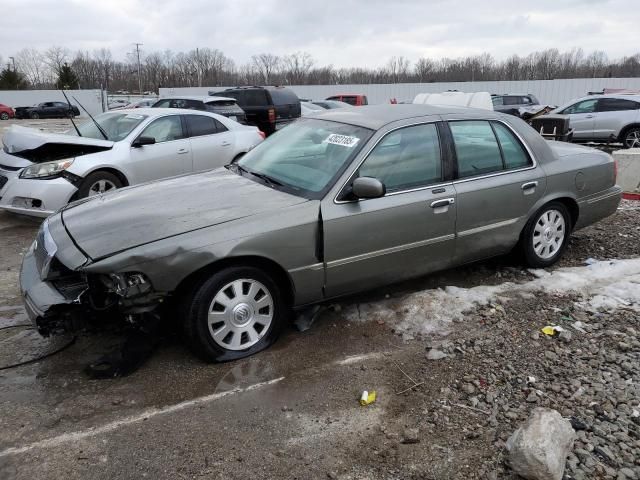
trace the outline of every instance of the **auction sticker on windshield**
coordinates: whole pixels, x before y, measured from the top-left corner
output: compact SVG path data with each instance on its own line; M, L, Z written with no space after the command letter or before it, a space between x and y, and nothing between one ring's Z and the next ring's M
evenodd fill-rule
M336 134L330 134L325 141L326 143L343 146L347 147L352 148L359 142L359 138L351 136Z

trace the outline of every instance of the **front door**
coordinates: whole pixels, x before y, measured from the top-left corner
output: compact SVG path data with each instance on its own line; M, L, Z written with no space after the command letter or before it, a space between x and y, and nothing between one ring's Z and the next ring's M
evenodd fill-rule
M463 263L507 252L517 243L521 231L528 218L529 212L544 193L546 186L546 178L541 168L534 165L534 160L522 142L506 124L498 121L467 120L449 122L456 153L458 177L454 182L457 200L456 245L455 263Z
M232 161L235 149L235 137L234 133L229 131L223 124L213 117L203 115L194 114L190 115L185 115L186 122L189 134L193 156L193 171L201 171L224 166Z
M596 110L597 99L589 99L578 102L563 110L561 113L570 117L570 126L573 130L573 138L580 139L590 139L594 138L594 133L596 118L595 110Z
M180 115L170 115L153 120L148 126L146 126L138 137L150 137L156 139L154 144L130 148L130 170L133 174L134 182L137 183L174 176L192 171L192 163L190 143L184 132Z
M325 240L324 251L326 274L326 295L330 297L375 287L418 275L447 266L453 255L456 208L454 188L446 181L440 151L440 141L436 124L426 123L393 130L382 139L368 155L354 176L375 177L385 184L387 191L384 197L362 200L325 198L321 206ZM353 177L346 187L352 183Z

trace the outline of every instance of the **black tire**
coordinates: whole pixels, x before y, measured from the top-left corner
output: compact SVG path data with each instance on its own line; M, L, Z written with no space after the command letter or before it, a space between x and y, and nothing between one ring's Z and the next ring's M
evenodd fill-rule
M246 266L224 268L207 279L195 285L192 291L183 299L182 310L184 314L184 331L186 342L195 355L207 362L222 362L231 361L247 357L265 349L274 343L278 337L288 315L288 308L284 300L280 286L267 274L258 268ZM271 297L273 305L272 317L269 325L259 332L259 340L247 348L239 346L235 349L226 348L214 339L213 334L210 330L208 318L210 310L215 312L216 296L225 291L224 287L233 282L243 279L259 282L268 292ZM241 342L245 334L240 334ZM217 328L213 323L211 329ZM232 337L237 334L233 332ZM239 304L232 311L236 310Z
M29 116L32 119L39 119L40 117L38 113L36 112L31 112Z
M621 140L624 148L640 148L640 127L632 127L625 131L623 135Z
M520 241L520 245L523 255L525 263L530 267L537 268L544 268L552 265L558 261L567 247L572 228L572 218L567 208L563 203L556 201L552 201L539 209L529 220L523 230ZM545 220L542 216L549 213L552 218L557 214L562 217L562 241L558 247L548 243L546 235L547 231L540 232L543 227ZM550 236L560 235L560 230L556 227L555 231L549 226ZM538 253L537 249L543 249Z
M3 120L9 120L9 114L5 112L2 112L0 115L0 119Z
M105 189L103 193L108 193L108 192L122 187L123 185L120 179L115 175L109 172L103 171L96 171L85 177L80 186L76 195L76 199L85 198L97 193L95 189L95 185L102 181L112 185L112 188Z

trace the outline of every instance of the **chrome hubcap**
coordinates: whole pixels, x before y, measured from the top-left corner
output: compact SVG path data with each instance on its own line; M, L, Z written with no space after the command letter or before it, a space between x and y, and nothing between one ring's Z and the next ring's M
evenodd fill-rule
M626 137L625 139L625 143L628 148L640 148L640 130L634 130L630 132L629 132Z
M90 186L88 195L89 197L93 196L106 193L117 188L115 184L108 180L99 180Z
M273 319L274 311L273 299L267 288L261 283L252 279L240 279L229 283L220 289L216 294L208 309L208 325L211 336L218 345L228 350L244 350L256 344L268 331Z
M559 250L564 241L566 232L564 217L559 211L553 209L545 212L540 216L536 223L533 234L533 247L536 254L543 259L548 259L553 257Z

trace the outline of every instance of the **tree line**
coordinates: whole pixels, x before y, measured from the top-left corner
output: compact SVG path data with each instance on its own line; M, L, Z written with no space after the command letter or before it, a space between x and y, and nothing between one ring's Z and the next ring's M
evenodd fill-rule
M42 51L32 48L26 48L18 52L8 61L1 58L0 89L101 88L111 91L123 90L138 91L138 70L143 91L158 91L159 87L215 86L276 84L285 85L346 84L479 81L504 80L546 80L563 78L640 77L640 53L612 60L602 51L585 53L580 47L562 52L555 48L535 52L522 56L515 54L503 60L497 60L489 53L457 58L422 58L414 62L403 56L392 56L384 66L376 68L361 67L339 68L329 65L319 65L308 52L296 52L286 55L263 53L253 55L248 63L238 64L218 49L205 47L185 52L164 51L141 54L139 71L137 56L134 51L121 60L116 60L109 49L72 52L67 48L56 46Z

